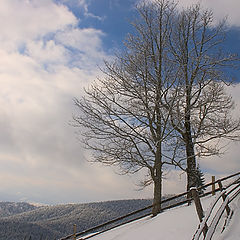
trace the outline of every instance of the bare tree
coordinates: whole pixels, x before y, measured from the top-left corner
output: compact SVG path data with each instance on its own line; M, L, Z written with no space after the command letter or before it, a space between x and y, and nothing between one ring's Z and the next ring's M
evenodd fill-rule
M232 67L237 60L236 55L227 55L218 49L224 38L224 24L222 23L217 26L212 25L213 18L211 11L201 11L199 4L186 10L178 11L174 2L163 0L142 2L137 8L139 16L132 24L135 30L134 34L129 34L125 43L125 49L121 54L117 55L113 63L106 62L103 71L104 77L97 79L85 92L85 96L74 100L81 113L74 117L76 127L81 127L84 145L94 151L94 161L117 166L125 173L134 173L144 168L148 169L150 178L145 180L143 184L154 183L154 215L161 211L162 179L164 167L170 165L178 166L187 173L188 178L187 189L198 184L200 175L197 167L196 156L205 156L219 153L220 148L214 143L216 139L228 138L233 140L237 140L240 127L239 120L231 119L231 112L234 106L231 98L224 91L224 82L230 82L225 73L225 68Z
M237 55L225 53L221 48L225 38L225 32L226 26L225 21L220 22L217 26L213 26L213 13L208 10L202 10L200 5L195 5L177 14L173 28L173 31L169 40L171 51L171 58L177 71L178 77L173 92L175 93L174 98L176 102L173 109L171 103L172 112L171 117L172 125L179 135L185 147L187 163L185 170L187 173L187 191L193 186L197 186L200 182L196 160L196 156L207 156L221 153L222 146L218 140L223 139L239 140L240 123L239 119L233 119L231 115L234 105L231 97L226 94L225 89L226 83L231 84L231 76L226 73L238 63ZM176 91L178 96L176 99Z
M137 7L139 16L132 24L135 29L135 34L129 34L125 43L125 50L121 55L117 55L114 63L105 62L105 69L102 70L105 76L97 80L85 92L86 96L81 99L75 99L75 103L82 113L74 117L76 125L83 128L82 134L84 143L86 147L94 151L94 160L106 164L119 166L124 173L134 173L144 168L148 169L150 178L144 181L145 185L153 181L154 187L154 201L153 214L155 215L161 211L162 183L163 166L175 163L174 157L178 146L178 140L175 136L175 132L170 123L170 115L168 110L162 106L168 98L168 107L174 104L174 98L170 99L168 95L175 81L175 71L172 67L167 56L169 51L168 39L171 32L172 16L175 11L175 4L164 0L151 3L143 3Z

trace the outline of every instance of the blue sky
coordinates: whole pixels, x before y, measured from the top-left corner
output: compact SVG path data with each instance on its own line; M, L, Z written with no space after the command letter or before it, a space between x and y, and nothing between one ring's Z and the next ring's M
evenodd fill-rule
M0 201L25 201L52 204L71 202L83 202L130 198L152 197L152 187L140 192L136 184L144 173L140 173L136 177L115 175L116 169L88 163L91 153L83 149L77 139L74 129L69 124L75 111L72 99L83 95L83 88L88 86L97 76L101 76L99 69L104 59L112 59L114 51L121 49L124 36L132 29L128 22L135 14L134 7L136 0L1 0L0 9L0 81L1 85L0 92ZM203 5L213 9L217 20L229 15L229 25L232 30L227 36L226 48L240 53L239 39L240 35L240 19L239 14L240 4L239 0L202 0ZM199 163L209 176L213 171L218 175L230 173L240 169L238 144L231 144L226 155L220 158L202 159ZM164 185L164 193L171 193L184 190L184 176L177 172L170 172ZM234 88L228 88L236 102L240 105L239 84ZM194 2L193 0L180 0L179 5L184 6ZM239 116L239 106L235 110L235 115Z

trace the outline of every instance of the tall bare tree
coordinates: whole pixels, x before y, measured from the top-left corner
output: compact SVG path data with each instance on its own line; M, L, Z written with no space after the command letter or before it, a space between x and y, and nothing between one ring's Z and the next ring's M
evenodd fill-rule
M172 34L169 40L171 51L171 58L176 70L177 68L178 79L175 84L174 95L175 102L171 117L172 125L179 134L184 144L186 153L187 165L185 169L187 173L187 191L193 186L198 186L200 181L196 160L196 156L207 156L221 153L222 146L218 140L223 139L239 140L240 123L239 119L233 119L231 115L235 104L225 91L226 84L231 84L231 76L227 74L230 68L234 67L238 62L238 57L234 54L227 54L222 49L225 38L226 25L224 20L217 25L213 25L213 13L208 10L202 10L199 4L180 12L176 16ZM178 96L176 99L176 91Z
M161 210L162 182L163 166L174 163L174 156L178 145L175 137L174 130L170 124L170 115L168 110L162 106L168 98L168 106L174 105L174 97L170 101L168 95L175 80L175 71L169 63L168 57L169 47L168 40L171 33L172 16L175 11L175 4L164 0L151 3L143 3L137 7L139 18L135 20L132 24L135 29L134 34L129 34L125 43L125 51L116 57L113 63L105 62L105 68L103 69L104 77L99 79L86 90L86 96L81 99L75 99L75 103L81 111L79 115L74 117L76 125L84 128L82 135L84 140L85 146L94 151L94 160L106 164L119 166L122 171L126 173L134 173L144 168L148 168L150 179L145 179L144 183L147 184L153 181L154 187L154 201L153 214L155 215ZM170 148L170 143L173 143Z
M134 173L144 168L148 169L150 178L145 180L145 184L153 182L154 186L154 215L161 211L162 183L163 167L169 165L178 166L187 173L188 178L187 189L198 184L200 174L197 169L196 156L216 154L220 151L213 140L225 138L237 139L240 127L239 120L231 119L231 111L233 107L232 99L224 91L224 82L230 82L225 73L225 67L231 67L237 60L236 55L225 55L218 47L223 41L224 24L222 23L217 26L212 25L213 20L211 11L202 11L198 4L186 10L178 11L175 2L164 0L145 1L137 6L139 17L132 24L135 30L134 34L129 34L125 43L125 49L121 54L117 55L114 62L106 62L103 71L104 76L96 80L85 92L85 96L74 101L81 113L74 118L77 127L81 127L84 145L94 151L94 161L110 165L117 165L125 173ZM183 148L184 152L183 158L181 155Z

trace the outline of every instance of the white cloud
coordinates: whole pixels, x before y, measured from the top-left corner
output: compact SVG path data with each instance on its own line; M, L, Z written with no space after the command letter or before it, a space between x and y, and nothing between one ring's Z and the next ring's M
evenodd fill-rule
M0 150L1 178L4 183L0 187L0 193L14 195L14 191L20 194L14 196L36 201L54 202L69 201L72 194L72 201L85 201L89 192L94 191L97 184L87 180L90 169L86 162L85 152L75 138L74 130L69 124L73 110L73 97L81 95L83 88L96 77L98 70L96 66L106 55L102 49L102 43L101 39L103 35L99 30L91 29L78 29L77 24L78 20L63 4L57 4L50 0L33 0L29 1L17 0L2 0L0 6L0 26L1 30L0 43L0 80L1 84L0 93L0 129L1 133L0 142ZM99 187L106 183L112 174L104 170L104 176L98 175ZM84 187L75 194L73 188L80 188L81 183ZM57 193L46 197L45 192ZM64 192L68 192L69 198L65 198ZM97 194L91 193L94 197L97 201ZM73 172L77 169L78 174Z
M58 45L53 41L55 40L49 40L45 42L42 40L38 40L34 41L29 41L26 46L26 54L33 59L35 59L38 63L49 64L67 64L69 59L68 52L63 45Z
M92 29L94 28L89 28L81 29L73 28L66 31L59 32L56 36L56 40L65 45L71 47L76 48L86 53L94 51L98 51L101 50L101 39L100 39L104 34L100 30Z
M235 26L239 27L240 25L240 17L239 13L240 5L240 1L238 0L227 0L229 1L223 0L181 0L179 1L174 1L177 2L180 8L185 7L183 8L188 7L194 4L196 4L200 3L202 8L205 9L209 9L213 11L214 15L214 21L217 22L221 20L226 17L230 26ZM137 0L137 2L146 1L144 0ZM148 0L151 1L155 1L153 0Z
M73 55L71 55L72 63L74 65L76 65L82 69L87 69L92 68L92 64L94 61L95 65L101 63L103 58L109 58L104 52L102 48L102 42L101 38L105 35L102 31L96 29L90 28L78 29L80 28L68 28L67 30L58 32L55 38L57 43L65 46L69 48L73 48L75 50Z
M50 0L44 0L40 1L36 0L29 1L15 0L7 1L9 0L2 0L0 6L0 25L1 33L0 40L2 45L1 46L9 50L15 50L23 45L30 39L35 39L43 37L47 34L58 30L63 29L69 25L73 25L77 24L77 20L75 16L63 5L59 5L55 4Z
M203 8L208 8L212 10L213 10L215 19L217 20L221 20L226 17L228 17L228 23L232 26L240 26L240 17L239 13L240 5L240 1L238 0L227 0L229 1L223 0L181 0L180 2L179 0L179 5L184 7L192 5L200 2Z
M2 30L0 38L0 80L1 84L0 93L0 162L1 166L0 173L0 180L5 183L0 185L0 194L9 196L10 200L25 200L38 202L51 203L106 200L113 199L141 197L151 197L152 191L139 192L135 191L135 186L130 177L116 175L112 169L88 164L89 156L76 139L75 130L69 125L74 111L73 97L82 95L84 86L88 85L99 73L97 66L103 59L110 57L102 50L102 39L105 35L99 30L88 28L80 29L77 25L78 20L64 5L56 4L50 0L36 1L38 0L26 1L14 0L12 1L2 1L0 7L0 26ZM125 186L132 182L130 187Z

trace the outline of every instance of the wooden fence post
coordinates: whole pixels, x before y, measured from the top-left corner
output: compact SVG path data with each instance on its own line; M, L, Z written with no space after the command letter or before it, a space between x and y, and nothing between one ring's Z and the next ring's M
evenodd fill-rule
M228 204L227 203L225 210L226 209L227 214L229 217L231 210ZM221 182L219 179L218 183L220 191L224 190L223 189L223 187ZM224 202L226 198L226 194L224 192L222 195L223 202Z
M216 190L215 185L215 176L212 176L212 195L215 195Z
M73 238L75 240L76 240L76 227L77 227L75 223L73 226L74 233Z
M202 221L204 217L203 209L201 204L199 196L197 192L197 189L195 188L191 188L190 191L194 201L196 209L200 222L202 222ZM204 238L206 236L208 229L208 227L206 223L203 229Z

